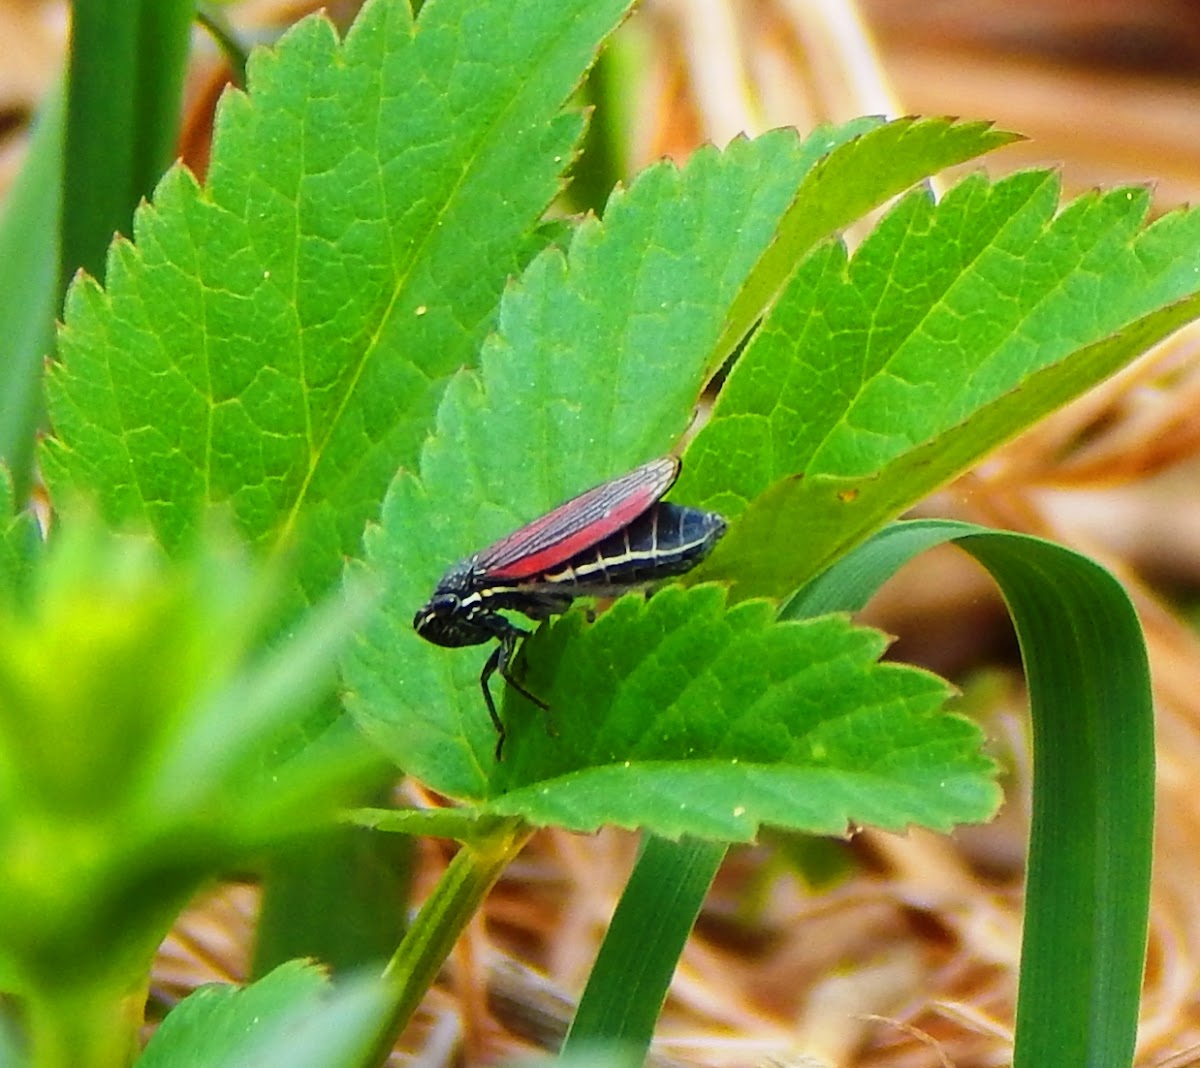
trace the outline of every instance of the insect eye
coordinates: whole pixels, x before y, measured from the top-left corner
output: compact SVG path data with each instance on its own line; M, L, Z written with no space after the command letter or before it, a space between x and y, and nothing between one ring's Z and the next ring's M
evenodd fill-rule
M438 621L455 614L459 605L459 599L456 594L445 593L435 595L415 614L413 625L417 631L423 633L432 625L436 625Z

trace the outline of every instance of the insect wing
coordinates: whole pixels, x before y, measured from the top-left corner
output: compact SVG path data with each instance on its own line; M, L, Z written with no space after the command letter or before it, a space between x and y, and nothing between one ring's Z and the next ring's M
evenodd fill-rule
M629 525L664 495L677 478L680 465L677 458L665 457L648 463L626 474L580 494L478 553L475 559L475 568L490 580L517 581L542 574Z

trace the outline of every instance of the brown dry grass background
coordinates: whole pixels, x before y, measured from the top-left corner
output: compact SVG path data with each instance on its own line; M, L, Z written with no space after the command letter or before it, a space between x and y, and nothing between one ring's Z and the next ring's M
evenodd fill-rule
M855 873L829 890L808 891L780 859L780 848L738 848L723 869L679 968L654 1050L661 1063L869 1068L969 1068L1008 1064L1020 922L1028 755L1021 679L1011 632L993 588L965 558L948 551L921 558L890 585L869 610L870 621L900 636L894 653L957 679L1008 769L1006 809L994 824L949 837L863 833L851 844ZM630 149L635 170L663 154L684 157L697 144L789 124L802 128L863 113L943 114L990 119L1029 138L983 164L994 173L1036 164L1060 166L1067 195L1121 182L1154 183L1158 213L1200 197L1200 7L1178 0L1072 2L897 0L649 0L622 32L642 49ZM1147 632L1156 688L1160 760L1153 916L1138 1065L1168 1068L1200 1064L1200 897L1195 873L1200 851L1200 647L1189 619L1200 587L1199 334L1176 336L1127 371L1016 441L923 506L924 511L1045 535L1095 556L1128 582ZM624 833L579 837L549 831L539 836L498 885L395 1055L396 1064L480 1064L552 1045L561 1034L633 859L635 841ZM22 126L60 63L66 19L61 2L0 0L0 191L20 163ZM155 994L168 1005L200 981L243 978L256 903L252 888L236 885L216 892L190 912L160 953ZM224 76L212 47L198 39L181 152L202 167L212 107ZM228 10L244 37L265 40L316 5L302 0L249 0ZM447 861L445 846L423 841L418 891L428 890ZM356 4L325 4L344 25Z

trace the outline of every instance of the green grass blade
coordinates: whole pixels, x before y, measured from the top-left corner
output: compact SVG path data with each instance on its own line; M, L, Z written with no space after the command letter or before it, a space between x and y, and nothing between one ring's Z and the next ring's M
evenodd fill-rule
M4 337L4 357L0 365L0 456L11 470L18 502L27 494L35 431L41 416L40 384L43 361L53 347L53 325L57 308L59 263L58 222L62 196L63 93L58 88L45 100L31 139L28 156L8 198L0 222L0 337Z
M922 552L968 533L977 534L983 529L970 524L933 520L898 523L888 526L857 550L845 556L833 566L805 585L785 604L780 613L781 619L802 619L834 612L856 612L864 608L882 584L902 566Z
M138 28L138 78L134 103L134 135L136 139L132 173L133 191L139 198L150 193L165 170L176 157L183 85L186 72L192 25L196 16L196 0L142 0Z
M74 4L67 97L65 187L71 191L62 219L62 284L80 267L97 278L103 277L106 250L115 230L129 234L133 210L140 198L149 195L173 156L194 1L190 0L79 0Z
M1016 626L1028 677L1034 741L1033 809L1014 1063L1018 1068L1131 1065L1146 944L1153 825L1154 739L1148 663L1136 613L1121 586L1099 565L1064 548L1027 536L944 521L894 524L804 589L783 611L792 619L818 611L859 608L883 579L906 560L934 544L952 541L976 557L1000 584Z
M600 1041L620 1041L643 1051L647 1049L675 967L709 887L727 850L723 843L688 840L674 842L654 837L647 838L599 953L562 1051L570 1053Z
M248 50L237 37L222 14L211 6L202 4L198 9L196 19L198 24L208 33L222 53L232 72L232 81L240 90L246 87L246 70L248 59Z

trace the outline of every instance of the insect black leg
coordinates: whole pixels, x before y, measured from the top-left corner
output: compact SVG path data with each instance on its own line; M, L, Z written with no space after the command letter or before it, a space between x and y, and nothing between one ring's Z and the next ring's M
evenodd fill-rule
M548 710L548 704L527 689L509 670L516 653L518 642L529 633L513 626L501 617L496 616L491 628L499 643L486 662L481 675L481 685L489 713L498 735L495 759L500 760L506 735L506 731L497 711L489 685L490 677L497 672L509 684L528 700L544 710Z
M513 637L501 640L501 645L497 648L498 660L497 668L502 677L527 699L545 711L549 708L547 703L532 693L517 679L509 672L509 666L515 654L517 636L524 636L524 632L514 630Z
M501 644L496 647L486 661L480 677L481 687L487 708L497 734L497 742L495 752L496 761L500 760L506 735L506 731L497 711L489 685L490 678L500 665L502 656L506 647L505 639L501 639ZM504 672L501 667L502 677Z

